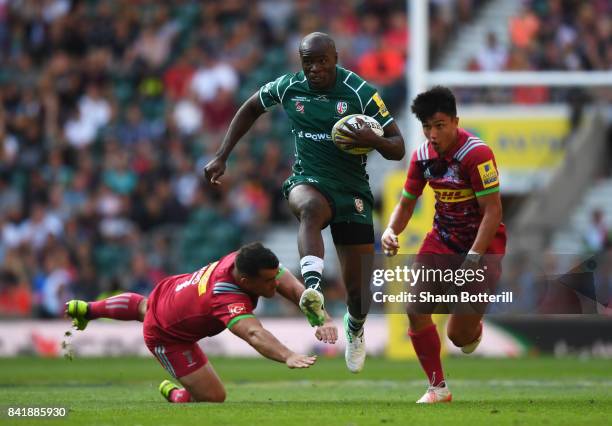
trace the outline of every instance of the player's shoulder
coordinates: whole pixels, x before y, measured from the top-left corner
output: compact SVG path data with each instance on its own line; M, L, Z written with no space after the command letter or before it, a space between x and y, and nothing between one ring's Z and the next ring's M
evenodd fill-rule
M270 81L262 86L262 91L272 91L276 94L279 94L279 91L284 90L290 85L296 82L301 80L305 80L303 72L297 72L293 73L289 73L283 74Z
M346 86L357 92L360 96L365 96L369 93L370 97L376 90L371 84L359 75L353 71L347 69L337 65L338 80L342 82Z
M453 158L462 163L476 162L489 160L494 158L493 152L487 143L477 136L471 134L463 129L459 129L465 139L464 143L453 156Z
M428 141L425 141L418 145L414 150L411 157L411 162L417 162L424 161L432 159L431 147Z

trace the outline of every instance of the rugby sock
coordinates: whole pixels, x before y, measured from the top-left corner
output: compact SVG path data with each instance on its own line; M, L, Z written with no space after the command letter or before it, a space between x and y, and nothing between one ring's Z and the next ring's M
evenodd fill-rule
M127 321L139 319L139 312L138 308L139 304L144 298L142 295L134 293L123 293L100 301L90 302L88 305L87 319L106 318Z
M347 312L347 325L349 329L353 334L357 335L363 327L364 323L365 323L366 317L361 318L357 318L351 315L350 312Z
M322 279L322 275L324 263L323 259L316 256L307 255L303 257L300 261L301 273L307 288L313 288L320 291L320 286Z
M434 324L416 332L409 329L408 334L412 341L413 346L423 369L427 375L431 386L437 386L444 382L444 374L442 368L440 356L441 346L440 339L437 330L436 325Z
M170 392L169 398L169 402L176 403L187 403L191 401L191 397L189 393L186 389L182 388L180 389L175 389Z

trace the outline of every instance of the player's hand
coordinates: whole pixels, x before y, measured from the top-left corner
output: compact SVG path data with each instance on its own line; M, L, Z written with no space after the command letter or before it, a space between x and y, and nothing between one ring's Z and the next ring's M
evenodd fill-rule
M398 237L393 230L389 227L387 227L384 232L381 238L381 242L384 252L386 256L395 256L400 248L399 244Z
M225 160L219 157L216 157L208 163L204 168L205 179L209 182L214 185L219 185L220 183L219 179L224 173L226 168L226 164Z
M350 141L342 145L349 149L356 147L373 148L377 148L380 138L371 128L365 125L365 121L359 118L355 118L358 124L359 122L359 126L352 125L346 122L337 130L340 134L348 139Z
M482 255L474 253L468 253L465 258L461 265L460 269L465 271L470 270L476 271L480 266L481 260ZM456 283L456 285L460 286L461 285Z
M316 362L317 356L311 356L294 353L292 353L285 362L287 366L291 369L296 368L308 368Z
M327 318L325 322L322 326L317 327L315 333L315 337L320 341L326 343L333 344L337 341L338 335L338 330L336 326L331 319L332 318Z

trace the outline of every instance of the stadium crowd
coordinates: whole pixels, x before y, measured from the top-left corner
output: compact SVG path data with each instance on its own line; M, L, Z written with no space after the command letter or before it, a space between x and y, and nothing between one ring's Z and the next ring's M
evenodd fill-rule
M279 188L290 171L292 144L286 143L290 132L279 108L259 119L247 142L237 148L220 189L212 189L201 182L200 171L217 148L238 105L264 83L289 70L299 69L296 47L304 33L325 29L335 38L342 64L379 86L391 110L397 111L404 102L404 66L408 52L408 33L404 0L366 0L358 2L290 1L260 0L255 7L246 0L207 1L177 0L171 3L155 0L120 1L112 0L1 0L0 9L0 316L58 317L66 300L75 297L89 299L121 289L147 294L158 279L170 273L192 270L240 245L242 241L262 235L267 225L290 218ZM595 2L589 13L560 13L550 22L537 17L538 5L558 2L533 1L532 14L539 23L531 39L539 42L537 50L517 46L523 57L536 58L529 66L610 68L610 48L599 54L607 30L600 5L607 2ZM430 3L431 51L432 58L485 0L435 0ZM584 46L584 56L572 61L558 43L575 43L586 33L590 42ZM547 54L557 45L558 57Z
M468 64L468 70L477 71L603 71L612 69L612 3L608 0L585 1L575 0L525 0L521 11L508 22L507 30L510 44L506 46L499 41L495 31L488 33L484 44ZM597 95L574 89L557 89L541 86L535 87L516 87L508 89L482 90L464 90L460 91L462 102L479 101L526 104L534 104L550 102L584 102L586 98Z

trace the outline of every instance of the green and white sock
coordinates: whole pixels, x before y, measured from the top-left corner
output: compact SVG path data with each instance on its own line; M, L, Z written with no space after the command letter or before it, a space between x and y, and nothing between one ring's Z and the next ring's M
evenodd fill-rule
M362 329L366 319L366 317L360 318L356 318L353 316L347 311L346 319L347 325L350 331L355 335L359 333Z
M303 257L300 261L301 273L307 288L313 288L320 291L324 261L320 257L308 255Z

